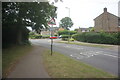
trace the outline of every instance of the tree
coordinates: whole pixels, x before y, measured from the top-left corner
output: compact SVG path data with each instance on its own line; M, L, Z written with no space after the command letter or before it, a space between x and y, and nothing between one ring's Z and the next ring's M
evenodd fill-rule
M57 8L55 6L51 5L47 2L26 2L28 3L24 2L3 2L2 5L2 28L3 26L2 31L3 41L3 45L9 44L13 43L12 44L16 43L18 44L28 41L28 36L29 31L27 30L26 26L31 26L33 30L36 30L36 32L40 32L40 30L44 28L48 28L49 27L48 24L47 24L51 17L56 17L57 13L56 15L56 10Z
M74 31L78 32L79 29L75 28L77 29L74 29Z
M94 32L94 27L89 27L90 32Z
M73 23L71 19L72 18L67 17L63 18L60 20L59 26L65 29L69 30L69 27L70 29L73 25Z

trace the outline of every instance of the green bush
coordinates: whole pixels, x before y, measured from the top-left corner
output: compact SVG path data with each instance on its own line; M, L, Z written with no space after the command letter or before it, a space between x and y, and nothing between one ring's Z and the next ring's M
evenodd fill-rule
M35 32L29 32L29 35L35 35Z
M41 39L42 37L42 35L30 35L28 36L32 39Z
M69 31L70 35L76 34L78 32L76 31Z
M35 39L41 39L42 37L42 35L37 35L36 34Z
M62 38L63 41L68 41L68 38Z
M42 35L43 40L45 38L50 38L50 35Z
M62 35L61 39L62 38L69 38L69 35Z
M34 33L36 32L30 32L29 34L29 38L34 39L41 39L42 37L42 35L36 34Z
M69 37L69 35L63 35L61 36L62 40L67 41Z
M57 37L58 35L57 34L53 35Z
M72 38L70 39L68 40L70 41L74 41L74 39Z
M58 34L61 35L72 35L78 33L75 31L63 30L65 31L58 31Z
M86 33L76 34L75 34L72 36L75 40L85 42L94 43L107 44L120 44L119 39L120 41L120 33L108 33L100 32L102 33L88 32L84 32Z
M65 31L58 31L58 34L61 35L68 35L68 30L63 30Z

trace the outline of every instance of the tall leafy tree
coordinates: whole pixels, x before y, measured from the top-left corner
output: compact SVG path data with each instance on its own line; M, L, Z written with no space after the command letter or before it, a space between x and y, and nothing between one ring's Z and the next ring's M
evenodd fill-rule
M72 18L67 17L63 18L60 20L59 26L65 29L69 30L69 27L70 29L73 25L73 23L71 19Z
M3 39L4 43L8 42L9 43L18 43L28 40L28 29L27 31L26 26L28 26L32 27L32 29L39 33L41 29L50 27L47 24L47 23L51 17L56 17L57 13L56 15L56 10L57 8L55 6L51 5L47 2L26 2L28 3L24 2L5 2L3 3L2 4L2 23L3 29L2 27L3 33ZM8 37L9 35L10 37L10 38Z

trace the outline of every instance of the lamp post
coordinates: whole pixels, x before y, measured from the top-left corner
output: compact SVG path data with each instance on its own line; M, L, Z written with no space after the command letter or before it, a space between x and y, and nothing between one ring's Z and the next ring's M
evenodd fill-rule
M67 10L68 8L69 14L68 18L69 16L70 18L70 8L69 7L65 7Z
M69 14L69 16L68 16L70 19L70 8L69 7L65 7L67 10L68 8ZM68 32L69 37L68 38L68 42L69 44L70 36L70 32Z

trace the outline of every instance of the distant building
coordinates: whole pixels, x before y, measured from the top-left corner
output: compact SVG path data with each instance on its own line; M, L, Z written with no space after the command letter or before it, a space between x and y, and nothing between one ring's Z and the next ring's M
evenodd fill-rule
M66 29L62 28L61 26L58 30L58 31L62 31Z
M94 25L95 23L94 28L95 32L105 31L106 32L118 32L120 29L119 24L120 26L120 18L117 16L108 12L107 13L107 8L104 8L104 12L100 15L94 19Z
M57 34L57 33L59 29L58 27L50 27L49 29L45 29L41 31L41 35L51 35L51 30L53 35Z
M41 35L51 35L50 32L50 30L45 30L47 29L41 31Z
M118 3L118 17L120 17L120 0Z
M88 28L79 28L78 31L78 33L85 32L90 32L90 29Z

